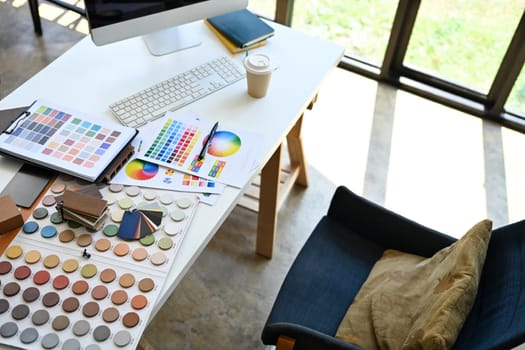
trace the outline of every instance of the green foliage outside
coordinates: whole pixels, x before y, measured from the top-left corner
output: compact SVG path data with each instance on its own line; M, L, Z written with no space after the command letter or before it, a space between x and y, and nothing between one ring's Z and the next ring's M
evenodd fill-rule
M487 92L500 64L508 44L525 8L525 0L422 0L411 41L405 59L405 64L421 69L470 87L483 93ZM292 27L343 45L350 53L362 56L379 65L383 59L398 1L394 0L295 0ZM521 74L512 92L507 107L525 113L525 68ZM250 8L254 11L272 18L275 10L275 2L268 0L250 0Z

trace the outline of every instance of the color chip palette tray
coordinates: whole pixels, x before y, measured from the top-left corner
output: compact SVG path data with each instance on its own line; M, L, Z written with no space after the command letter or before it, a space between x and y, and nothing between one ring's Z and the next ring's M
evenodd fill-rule
M54 199L66 190L76 190L85 184L64 176L57 178L21 230L0 258L0 343L22 348L51 349L135 349L150 317L168 272L172 265L198 205L198 198L190 194L115 185L99 187L99 191L108 202L109 212L103 229L94 233L72 222L64 222L56 210ZM125 240L116 236L125 211L152 206L161 208L163 215L162 223L154 233L137 240Z

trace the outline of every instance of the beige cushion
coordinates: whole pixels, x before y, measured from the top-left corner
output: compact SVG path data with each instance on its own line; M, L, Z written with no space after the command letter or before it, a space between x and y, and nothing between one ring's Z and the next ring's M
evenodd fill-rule
M492 221L484 220L474 226L460 239L452 245L443 249L430 258L426 258L393 250L386 250L381 258L374 266L343 319L336 335L340 339L359 345L368 350L379 349L448 349L453 345L466 318L474 302L492 228Z

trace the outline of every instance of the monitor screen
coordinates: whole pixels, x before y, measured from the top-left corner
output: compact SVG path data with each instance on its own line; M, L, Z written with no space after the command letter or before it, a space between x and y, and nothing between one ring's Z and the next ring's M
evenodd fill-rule
M120 0L85 0L86 12L93 42L97 45L102 45L138 36L145 36L146 43L152 54L159 55L196 45L195 41L199 42L198 38L192 38L191 33L183 32L183 25L194 21L237 10L247 6L248 0L166 0L162 1Z

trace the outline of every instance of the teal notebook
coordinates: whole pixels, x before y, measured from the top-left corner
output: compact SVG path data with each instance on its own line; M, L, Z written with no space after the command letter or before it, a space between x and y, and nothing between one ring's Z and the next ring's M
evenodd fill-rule
M257 16L248 10L246 9L241 10L213 17L207 19L208 22L223 35L240 48L248 47L266 39L274 35L274 29L263 21Z

